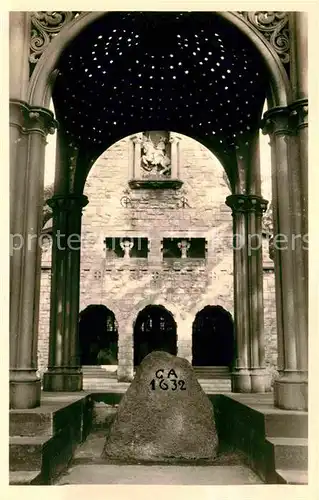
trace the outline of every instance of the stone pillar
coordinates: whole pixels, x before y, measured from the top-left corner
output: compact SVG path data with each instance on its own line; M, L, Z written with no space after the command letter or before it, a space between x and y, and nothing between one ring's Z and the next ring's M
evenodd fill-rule
M248 284L248 259L246 213L246 196L239 194L228 196L225 203L232 209L233 221L234 249L234 310L236 337L236 357L232 377L232 388L233 392L251 392L251 380L249 368L249 307Z
M47 202L53 208L53 238L52 261L51 298L50 333L49 360L48 371L44 374L43 385L45 391L77 391L82 390L82 373L79 365L78 326L80 271L80 244L82 208L88 204L87 196L71 194L68 195L56 195Z
M177 335L177 356L184 358L188 360L191 365L192 363L192 325L188 326L185 322L179 326L178 324L179 335Z
M41 249L39 243L39 238L42 225L43 196L44 182L44 162L46 137L49 132L54 132L56 124L51 111L43 108L31 107L26 103L18 100L10 99L10 163L11 177L10 181L11 197L11 215L10 226L12 243L10 269L11 267L10 298L10 407L15 408L32 408L40 405L40 381L37 376L37 337L39 302Z
M290 14L289 23L291 34L290 56L291 60L290 67L290 76L292 84L292 93L293 101L290 105L292 125L295 132L295 166L293 178L294 185L292 189L300 194L299 200L294 195L294 234L303 234L303 238L308 238L308 50L307 43L308 37L307 12L295 12ZM295 277L295 289L299 292L298 303L299 314L298 315L300 336L299 340L300 368L304 370L308 370L308 357L307 344L304 331L308 333L308 242L296 238L295 255L295 269L298 273Z
M29 79L29 59L30 49L31 27L31 12L9 12L9 29L10 45L9 72L10 98L25 101L27 100L27 95Z
M131 325L131 331L124 331L122 332L119 328L118 351L118 367L117 376L119 382L131 382L134 376L134 372L133 345L133 338L132 331L133 325Z
M264 325L263 283L262 237L262 225L261 221L263 212L267 209L267 202L259 196L250 195L246 197L247 217L248 249L248 281L249 285L248 289L249 299L249 327L250 333L249 337L250 347L250 364L251 392L257 393L266 391L267 385L265 364Z
M274 224L275 239L274 241L277 307L278 341L280 378L275 382L274 395L275 405L281 408L288 409L303 410L307 409L307 355L306 351L308 342L307 330L302 324L306 311L302 296L302 286L305 267L297 263L300 259L300 245L294 250L295 237L294 232L299 223L300 218L298 214L300 203L300 194L301 190L296 181L300 167L298 155L293 154L295 137L292 137L293 131L291 124L291 109L283 107L271 109L265 113L264 120L265 127L263 132L270 133L272 153L272 174L273 196Z

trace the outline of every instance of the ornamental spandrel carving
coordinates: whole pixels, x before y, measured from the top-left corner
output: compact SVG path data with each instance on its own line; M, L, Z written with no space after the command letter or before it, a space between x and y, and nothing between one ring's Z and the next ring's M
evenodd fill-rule
M283 64L288 64L290 60L289 53L290 45L288 20L289 13L285 11L256 11L248 12L238 11L239 14L255 28L260 31L279 56Z
M39 59L54 37L58 35L62 28L72 21L76 17L82 14L82 11L36 11L31 13L31 35L29 60L30 64L30 75ZM288 12L276 11L236 11L236 13L243 17L247 22L260 32L271 45L277 53L284 65L289 63L289 49L290 45L288 19Z
M62 28L80 14L80 12L68 11L37 11L31 13L31 30L30 51L29 60L31 67L31 72L42 54L48 46L53 38L60 32Z

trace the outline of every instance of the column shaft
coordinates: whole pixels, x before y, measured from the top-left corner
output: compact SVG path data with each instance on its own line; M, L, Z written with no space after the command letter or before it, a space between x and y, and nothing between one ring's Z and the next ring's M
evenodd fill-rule
M15 206L11 208L11 230L19 239L18 245L13 248L11 254L10 327L10 407L15 408L32 408L40 404L40 381L37 376L37 333L39 310L40 272L41 250L39 244L39 238L41 226L43 199L44 161L45 139L47 134L54 124L52 112L43 108L32 108L20 101L12 100L10 104L10 123L15 129L11 135L11 156L13 176L11 180L11 196L15 201Z
M9 28L10 46L9 71L10 98L15 99L26 100L29 80L29 57L30 47L31 25L31 12L23 12L9 12Z
M236 339L236 358L232 378L232 390L235 392L251 392L251 382L249 370L249 312L248 289L247 231L245 211L242 209L245 197L240 195L231 195L226 200L226 204L232 208L233 220L234 248L234 308Z
M265 358L264 325L263 282L262 230L262 226L261 221L263 212L267 209L267 203L261 196L260 148L259 139L259 128L253 135L249 143L247 162L247 182L246 189L248 194L247 199L247 218L249 245L248 265L249 295L250 341L250 365L252 392L264 392L269 384L266 382Z
M55 195L49 202L53 209L53 237L52 260L51 301L49 361L48 371L44 375L44 389L50 391L77 391L82 389L82 373L79 365L78 346L79 283L80 279L80 236L82 207L87 204L87 198L82 195Z
M247 199L248 204L247 211L248 239L249 237L248 254L248 275L249 285L248 289L249 299L249 308L250 330L249 340L250 342L250 362L251 384L252 392L265 392L267 385L265 367L264 323L263 296L263 282L262 249L261 218L263 212L267 206L267 202L260 197L250 195Z
M307 333L303 326L305 314L305 308L302 293L302 286L304 270L300 241L296 247L295 232L301 230L300 189L298 178L299 163L296 151L296 142L291 125L291 110L287 108L274 108L265 114L266 131L271 134L272 144L272 169L276 192L276 227L277 234L274 239L275 252L276 294L280 294L281 310L277 310L277 314L281 319L281 328L278 333L283 337L278 339L283 364L280 378L276 381L274 390L275 404L281 408L303 410L307 408L307 372L301 368L301 361L305 356L304 350L307 343ZM286 185L286 190L281 189Z

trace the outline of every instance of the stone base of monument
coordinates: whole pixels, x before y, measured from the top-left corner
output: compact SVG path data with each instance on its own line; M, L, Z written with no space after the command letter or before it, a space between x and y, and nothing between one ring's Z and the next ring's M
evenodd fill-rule
M144 358L136 373L133 381L121 401L115 418L107 435L102 455L107 461L138 462L166 462L170 463L183 462L199 463L212 461L216 458L218 449L218 439L215 423L213 405L201 388L192 367L186 359L176 357L166 352L154 351Z

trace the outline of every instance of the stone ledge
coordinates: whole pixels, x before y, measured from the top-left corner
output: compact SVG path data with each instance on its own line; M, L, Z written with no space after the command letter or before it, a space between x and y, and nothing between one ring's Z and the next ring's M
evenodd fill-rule
M182 180L176 179L133 179L129 181L129 185L131 189L172 189L177 190L175 189L180 189L183 184Z

